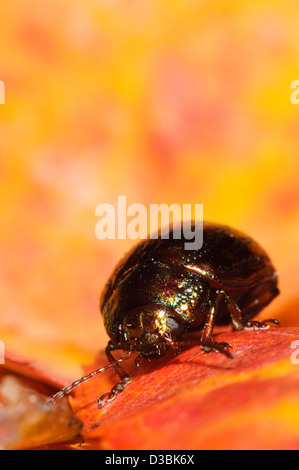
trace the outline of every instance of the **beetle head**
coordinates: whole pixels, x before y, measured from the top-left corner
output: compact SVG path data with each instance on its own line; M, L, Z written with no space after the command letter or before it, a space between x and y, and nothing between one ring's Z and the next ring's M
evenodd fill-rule
M129 345L132 349L136 349L142 357L160 357L164 355L173 348L177 346L177 341L184 329L184 322L173 308L160 304L152 304L136 308L129 311L124 318L122 326L122 341Z

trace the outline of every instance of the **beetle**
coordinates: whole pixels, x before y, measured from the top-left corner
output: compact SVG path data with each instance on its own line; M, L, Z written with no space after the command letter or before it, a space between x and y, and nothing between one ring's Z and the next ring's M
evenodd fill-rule
M269 328L271 323L278 325L277 319L269 319L260 322L252 319L279 294L277 272L265 250L252 238L238 230L225 225L209 222L203 222L203 246L199 249L185 250L185 236L177 237L177 228L171 227L168 239L162 237L160 230L158 238L154 238L143 240L120 260L107 282L100 297L100 307L106 331L110 339L106 348L108 365L78 380L58 393L51 399L51 403L94 375L108 368L113 368L121 380L107 393L97 399L100 406L113 400L131 381L131 377L120 364L134 351L138 353L134 364L139 367L142 357L149 360L165 356L171 351L176 355L180 355L180 344L185 333L191 330L200 330L199 343L205 352L216 351L233 358L229 344L213 341L213 326L232 324L234 330L262 329ZM115 361L112 351L123 349L127 354ZM193 220L191 227L194 233L196 225Z

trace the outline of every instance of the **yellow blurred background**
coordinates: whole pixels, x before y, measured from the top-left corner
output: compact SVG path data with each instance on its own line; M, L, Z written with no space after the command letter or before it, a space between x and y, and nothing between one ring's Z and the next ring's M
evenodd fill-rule
M1 302L0 337L8 350L28 358L40 361L59 373L73 377L79 372L79 364L90 361L107 340L98 309L98 297L107 278L121 255L134 244L131 240L97 240L95 208L102 203L116 204L118 195L127 195L127 204L177 203L204 204L204 219L230 224L247 232L265 246L280 274L281 294L265 312L266 317L277 315L283 326L298 326L299 184L299 107L291 103L291 82L299 78L299 19L297 2L288 0L237 2L229 0L216 1L182 0L43 0L13 0L0 3L0 79L5 83L5 104L0 106L0 153L1 162L0 237L1 247L0 290Z

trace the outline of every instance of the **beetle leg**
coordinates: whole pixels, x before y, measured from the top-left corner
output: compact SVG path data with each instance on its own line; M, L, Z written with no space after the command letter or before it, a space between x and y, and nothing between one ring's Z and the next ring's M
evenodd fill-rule
M140 367L141 361L142 361L142 357L140 353L136 358L135 361L135 365L136 367Z
M240 330L244 329L241 310L235 302L233 302L229 295L223 290L217 290L217 294L218 298L223 297L226 301L228 305L229 310L233 327L236 330Z
M210 308L204 326L201 338L201 341L206 342L210 341L212 337L213 333L214 323L215 325L216 309L216 302L214 299L209 301Z
M272 323L279 326L279 321L274 319L268 319L260 322L253 320L243 320L241 311L235 302L233 302L229 295L223 290L218 290L217 292L219 296L223 296L227 302L229 309L233 326L235 330L267 329L270 327L267 323Z
M173 348L174 356L179 356L181 353L181 348L178 342L176 342L175 344L174 342Z
M276 325L277 326L279 325L279 321L275 319L266 319L266 320L259 322L260 321L249 320L245 320L243 323L243 329L247 330L251 329L255 330L260 329L266 329L270 328L270 324L269 326L268 323L272 323Z
M117 363L113 367L115 371L120 378L122 382L119 382L112 388L110 392L103 394L98 400L98 405L101 407L113 400L116 396L118 394L123 391L126 386L131 382L131 378L129 374L125 370L125 369ZM111 351L116 349L110 340L105 351L109 362L116 362L111 352Z
M217 292L216 299L212 299L209 301L210 307L209 311L203 330L201 338L200 343L202 347L205 352L216 351L226 355L231 358L235 357L228 350L231 346L225 342L216 342L212 340L213 334L213 330L218 309L219 303L221 299L221 295Z

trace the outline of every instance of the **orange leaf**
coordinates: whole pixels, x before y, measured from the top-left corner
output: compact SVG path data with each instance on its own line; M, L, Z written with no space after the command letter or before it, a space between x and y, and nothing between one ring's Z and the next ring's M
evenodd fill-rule
M17 355L10 352L11 351L5 351L5 364L3 364L3 368L16 373L23 377L27 377L32 379L43 384L46 384L53 387L63 387L67 385L67 380L57 376L52 373L45 370L45 366L42 364L37 364L36 361L25 359Z
M204 353L199 346L186 348L179 357L158 359L149 363L145 360L137 370L132 359L124 363L132 378L131 384L112 402L101 409L97 406L97 398L111 389L118 379L112 371L96 377L76 389L72 403L77 416L84 422L83 436L90 448L121 449L270 449L299 447L299 367L291 363L292 342L299 337L299 328L283 328L260 331L244 331L221 334L216 339L231 344L235 359L230 359L218 353ZM103 354L86 372L105 364L106 360Z

